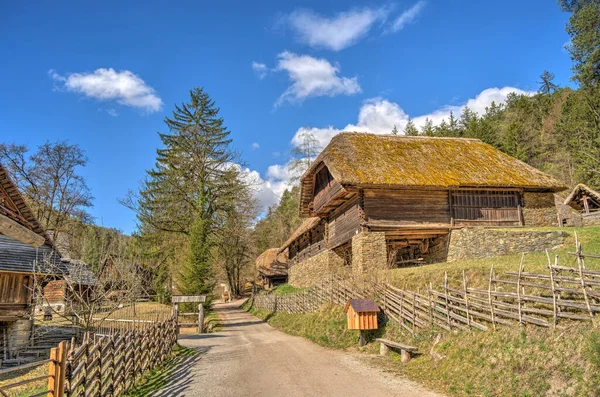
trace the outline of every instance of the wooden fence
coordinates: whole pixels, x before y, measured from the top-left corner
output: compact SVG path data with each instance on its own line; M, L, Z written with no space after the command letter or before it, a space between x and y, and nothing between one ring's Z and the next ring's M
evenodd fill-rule
M50 374L20 381L0 387L0 395L8 396L7 390L25 384L47 379L48 383L47 389L29 397L45 395L49 397L78 396L117 396L128 390L144 372L157 366L168 356L177 340L177 324L176 317L172 316L161 322L156 322L140 328L122 330L113 328L113 333L105 336L91 336L87 334L81 344L76 344L74 340L61 342L57 348L51 349L50 359L22 366L0 371L1 375L48 364Z
M556 327L560 321L593 321L600 308L600 271L588 270L585 266L585 258L600 258L600 255L584 254L577 243L577 251L573 253L577 260L577 267L560 266L557 256L552 264L548 254L547 274L526 272L521 261L518 270L507 272L501 276L496 275L492 266L487 289L472 288L463 272L462 285L450 287L446 273L443 286L435 288L430 284L424 290L412 291L395 287L387 283L362 281L358 282L340 277L336 277L309 288L300 293L288 295L262 294L253 297L253 306L269 310L293 313L313 312L325 303L343 304L350 298L373 298L388 317L413 335L419 330L437 327L447 330L464 330L473 328L485 331L491 327L495 329L498 325L529 324L545 327Z

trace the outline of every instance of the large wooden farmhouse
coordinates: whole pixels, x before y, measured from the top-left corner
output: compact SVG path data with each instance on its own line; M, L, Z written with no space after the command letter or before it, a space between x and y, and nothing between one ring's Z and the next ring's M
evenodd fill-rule
M288 250L290 283L302 285L334 268L351 266L353 271L360 273L374 267L380 268L418 261L442 261L448 236L454 228L478 226L523 226L556 225L558 220L553 193L566 189L564 185L550 176L476 139L415 137L346 132L336 135L301 178L300 214L307 219L290 237L280 250Z
M28 343L32 325L31 315L33 308L32 298L34 278L35 274L54 274L66 271L50 239L23 199L15 184L10 179L5 169L0 164L0 334L2 358L8 358L18 349Z

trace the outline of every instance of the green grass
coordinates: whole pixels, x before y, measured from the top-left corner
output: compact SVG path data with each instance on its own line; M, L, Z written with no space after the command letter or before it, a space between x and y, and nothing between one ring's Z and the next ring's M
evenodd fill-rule
M204 321L204 325L206 332L210 333L217 332L222 329L223 323L217 312L213 310L210 310L206 315Z
M303 288L296 288L286 283L287 284L282 284L272 289L271 293L273 294L280 295L286 295L290 294L299 293L303 291Z
M477 259L427 265L416 267L403 268L386 271L381 277L396 286L414 290L418 288L424 289L431 281L434 287L443 284L444 272L447 272L450 285L462 285L462 275L463 269L469 281L469 285L476 288L487 288L491 264L493 265L496 274L501 274L507 271L517 271L521 258L520 252L513 255L502 256L493 258ZM520 231L526 230L543 231L562 231L569 234L563 247L549 253L554 261L554 255L559 255L559 265L576 266L575 257L567 253L575 251L575 242L574 233L577 232L579 240L582 244L584 252L600 254L600 227L572 228L542 227L536 228L514 229ZM547 263L547 258L544 252L526 254L524 260L525 270L529 272L546 272L545 267ZM587 259L586 268L600 270L600 260Z
M190 357L198 354L195 350L176 344L174 347L170 357L165 360L160 366L155 368L144 374L140 380L128 391L123 395L130 397L142 397L147 396L167 385L174 374L176 368L186 357Z

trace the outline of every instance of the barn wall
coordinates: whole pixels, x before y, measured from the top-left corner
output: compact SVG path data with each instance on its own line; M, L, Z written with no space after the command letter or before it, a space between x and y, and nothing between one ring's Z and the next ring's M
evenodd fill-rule
M326 250L314 256L304 260L291 266L288 271L288 283L295 287L304 287L311 286L326 279L332 274L336 274L342 272L344 267L344 259L331 250Z
M450 224L450 219L449 200L448 191L424 190L364 190L364 210L369 221L391 221L397 224L416 224L439 223Z
M29 304L31 295L31 291L30 287L32 276L28 274L14 273L4 273L0 272L0 303L21 304Z
M360 232L360 224L361 220L359 213L358 197L356 197L338 209L329 217L328 244L329 248L334 248L343 244L351 240L353 236Z
M523 218L525 226L558 226L558 214L555 202L555 198L553 193L547 193L525 192L523 196L523 209L522 207Z

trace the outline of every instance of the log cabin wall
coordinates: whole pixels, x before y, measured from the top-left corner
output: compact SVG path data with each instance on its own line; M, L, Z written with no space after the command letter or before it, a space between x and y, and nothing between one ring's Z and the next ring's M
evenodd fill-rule
M312 205L315 213L320 213L327 210L327 205L332 203L340 196L345 193L345 190L340 183L333 178L326 166L323 166L315 175L313 198L313 203Z
M304 233L289 246L289 258L290 264L296 263L311 257L321 252L326 249L325 228L325 222L321 221L316 226Z
M441 190L383 189L364 189L364 208L369 224L373 223L405 225L420 224L450 224L450 216L449 195L447 190Z
M0 272L0 321L4 319L13 320L28 315L30 310L32 280L32 276L28 274Z
M359 212L359 199L356 195L346 203L336 210L329 216L328 231L328 248L332 249L351 241L352 237L360 232L361 218Z

